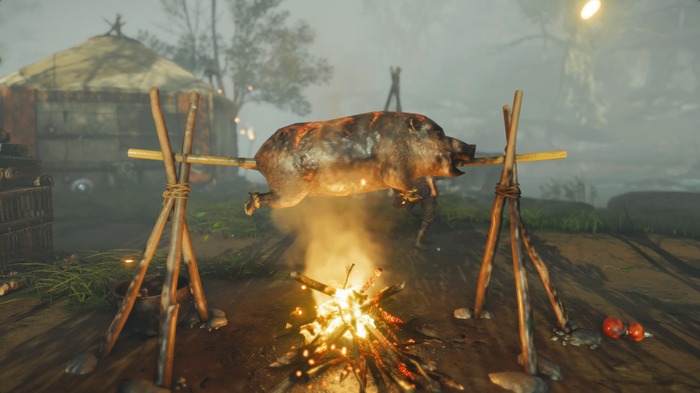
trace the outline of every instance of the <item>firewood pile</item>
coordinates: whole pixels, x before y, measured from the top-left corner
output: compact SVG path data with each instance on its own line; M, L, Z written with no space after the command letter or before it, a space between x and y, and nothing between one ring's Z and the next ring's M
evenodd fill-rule
M29 150L26 145L10 143L11 135L0 127L0 274L6 274L6 263L19 259L29 253L52 251L53 245L51 224L53 219L51 188L53 181L51 177L41 173L41 160L27 155Z
M386 311L383 306L388 299L404 289L405 282L384 288L371 297L366 293L381 273L378 268L361 288L346 288L347 277L343 288L335 288L293 271L291 277L301 283L303 287L315 290L330 296L331 300L318 306L316 318L311 322L300 326L297 331L304 336L304 344L293 348L272 363L269 367L282 367L291 369L289 376L274 388L273 392L285 392L296 384L308 386L324 373L337 372L340 383L352 373L359 383L360 392L364 392L372 380L377 391L384 392L399 390L403 392L424 391L441 391L445 388L463 390L462 386L445 374L438 371L434 362L411 351L417 343L412 339L402 339L406 322Z

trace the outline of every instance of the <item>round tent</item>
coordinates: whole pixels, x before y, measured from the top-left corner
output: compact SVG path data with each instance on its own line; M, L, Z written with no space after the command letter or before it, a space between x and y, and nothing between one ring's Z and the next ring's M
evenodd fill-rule
M158 145L153 123L148 92L152 86L160 89L161 105L171 136L174 150L179 150L190 93L194 90L201 95L195 134L195 153L237 156L236 136L233 128L232 103L224 97L213 93L210 85L176 64L162 57L136 40L122 36L103 36L95 37L0 78L0 126L12 134L12 142L27 145L30 154L40 158L45 172L53 175L59 184L86 177L97 183L105 181L111 184L135 181L149 181L153 176L162 177L162 164L147 162L136 162L127 158L126 152L129 147L157 149ZM194 167L192 182L208 182L214 173L210 169Z

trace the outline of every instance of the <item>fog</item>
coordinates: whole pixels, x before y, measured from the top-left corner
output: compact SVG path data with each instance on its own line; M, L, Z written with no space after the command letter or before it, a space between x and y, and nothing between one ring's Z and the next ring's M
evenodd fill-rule
M539 24L522 4L547 4L547 0L533 1L489 0L455 1L288 0L282 4L295 20L303 19L315 30L316 39L310 52L327 60L335 69L330 83L309 88L306 92L313 112L302 117L264 105L249 104L241 110L241 124L254 127L257 137L252 145L244 135L239 140L240 155L252 153L278 128L296 122L326 119L383 109L391 85L389 66L401 66L401 98L403 111L422 113L439 123L447 134L477 145L478 152L501 152L505 145L501 107L511 103L516 89L524 92L517 147L519 153L567 149L567 160L520 164L518 174L524 196L541 197L542 184L578 178L597 189L597 198L587 201L603 207L609 197L631 190L669 190L700 191L700 27L700 2L691 0L641 1L618 1L617 9L604 0L602 11L588 22L567 14L554 19L556 24ZM158 1L108 0L1 0L0 11L0 77L107 31L118 12L124 18L123 34L134 38L141 29L166 38L167 20ZM218 24L224 37L233 33L224 3ZM247 177L263 184L265 179L254 171Z

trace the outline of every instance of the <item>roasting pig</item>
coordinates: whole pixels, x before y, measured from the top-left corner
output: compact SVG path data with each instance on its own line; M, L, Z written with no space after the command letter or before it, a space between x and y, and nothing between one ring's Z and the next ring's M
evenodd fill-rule
M391 188L407 201L415 201L421 199L412 183L413 179L427 176L452 177L463 174L456 166L474 158L475 146L447 136L439 125L427 117L419 114L398 112L371 112L362 114L325 121L292 124L276 131L260 148L254 157L259 170L266 179L271 191L266 193L252 193L245 205L246 214L251 215L255 209L265 205L275 208L282 208L294 206L307 196L345 196Z

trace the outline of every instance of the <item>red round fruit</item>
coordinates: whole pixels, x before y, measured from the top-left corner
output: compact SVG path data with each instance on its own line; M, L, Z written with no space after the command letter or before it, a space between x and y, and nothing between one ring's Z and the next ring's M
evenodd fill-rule
M628 325L628 329L626 338L627 338L634 341L641 341L645 338L644 329L642 325L636 322L630 322Z
M624 335L626 330L624 325L622 321L618 318L612 317L607 317L603 323L603 332L608 336L614 338L619 338Z

